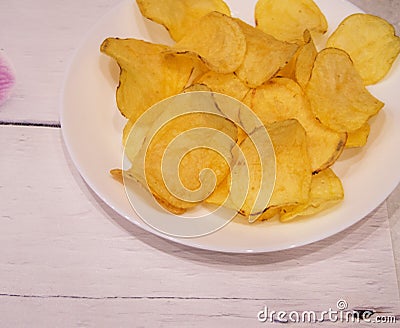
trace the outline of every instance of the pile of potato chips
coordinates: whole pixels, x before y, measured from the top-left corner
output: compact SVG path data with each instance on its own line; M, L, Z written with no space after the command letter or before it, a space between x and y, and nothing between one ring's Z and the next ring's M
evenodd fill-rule
M367 14L355 14L346 18L330 36L324 49L318 51L313 41L328 30L326 17L312 0L258 0L255 9L256 26L252 26L237 18L231 17L229 7L221 0L136 0L143 16L164 26L175 43L170 46L134 39L107 38L101 45L101 51L116 60L120 67L120 79L116 95L117 105L122 115L128 119L123 135L124 144L133 125L146 110L163 99L185 92L202 90L225 94L243 102L258 116L267 129L274 147L276 162L276 181L272 195L259 218L263 220L277 216L283 221L316 213L339 202L344 196L341 181L330 168L346 147L363 147L367 142L371 118L381 110L384 104L369 92L365 86L377 83L385 77L400 51L400 38L396 36L393 26L379 17ZM257 186L261 164L251 160L257 157L251 140L241 129L228 120L217 120L211 115L192 114L192 117L170 121L153 140L146 155L146 169L147 187L161 205L173 213L180 214L202 202L186 202L171 194L166 187L158 170L163 152L168 142L183 131L200 126L211 126L227 133L234 139L252 164L249 168L251 183ZM202 201L218 205L223 204L231 190L229 165L208 149L197 149L181 162L179 170L183 185L192 190L198 189L198 174L204 167L218 172L216 190ZM251 221L252 203L258 190L250 187L245 203L233 209ZM111 170L114 176L121 177L122 170Z

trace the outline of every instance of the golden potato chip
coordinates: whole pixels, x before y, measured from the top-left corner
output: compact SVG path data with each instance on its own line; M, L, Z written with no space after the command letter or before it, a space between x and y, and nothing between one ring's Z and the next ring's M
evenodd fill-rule
M136 0L136 1L143 16L151 20L164 26L168 31L173 40L178 41L183 38L186 32L193 27L198 19L211 12L216 11L224 14L230 16L230 9L223 0L204 0L200 1L194 0Z
M349 148L360 147L364 146L367 142L370 131L370 127L369 123L365 123L362 127L354 131L348 133L346 144L346 148Z
M257 220L260 215L264 212L268 204L269 196L264 203L260 203L259 193L271 194L273 190L276 173L273 167L275 164L276 160L273 148L271 146L271 153L261 155L250 136L249 136L240 143L240 149L243 153L246 160L247 164L239 161L235 164L238 166L242 165L241 169L248 170L249 182L248 190L246 196L241 198L239 193L235 190L231 190L231 198L236 208L240 208L239 213L248 218L250 222ZM239 203L243 198L244 200L243 204ZM251 136L254 136L256 132L253 132ZM239 189L243 188L239 183ZM261 185L264 181L264 186Z
M195 57L199 56L210 69L219 73L232 73L240 66L244 58L246 50L246 39L241 29L236 21L232 18L218 12L212 12L200 18L196 25L189 29L183 38L173 46L174 51L178 53L192 53Z
M256 26L266 33L271 35L280 40L292 42L302 42L304 30L308 30L312 33L319 35L324 34L327 30L327 22L324 15L314 1L310 0L258 0L255 9Z
M119 169L114 169L109 171L113 178L114 178L121 183L125 183L124 178L134 180L135 182L136 178L128 171L129 172L124 172L123 170ZM153 195L159 204L167 210L172 213L179 215L180 214L182 214L187 210L175 207L171 205L162 199L157 197L158 196Z
M322 171L312 177L310 193L310 198L307 204L282 208L280 219L282 222L286 222L298 216L312 215L328 208L336 204L344 198L344 193L342 184L340 180L330 168Z
M400 52L400 38L395 35L395 31L393 26L385 20L374 15L357 13L346 17L329 38L327 42L327 47L333 47L345 50L350 56L356 69L362 77L365 85L375 84L379 81L387 74L396 58Z
M221 93L236 98L241 102L250 89L233 73L224 74L211 71L209 71L194 81L198 84L204 85L208 87L210 91Z
M298 47L295 53L286 65L282 68L279 71L276 75L278 77L287 77L292 79L295 80L294 72L295 70L295 65L299 51L304 45L310 42L311 38L310 32L306 29L303 34L303 42L298 42Z
M163 45L155 44L135 39L126 39L108 38L101 44L101 51L113 58L117 61L121 69L119 85L117 91L117 105L122 115L134 122L145 111L154 104L170 96L180 93L184 88L195 76L204 74L205 68L202 62L198 59L191 56L170 54L166 55L164 52L170 48Z
M183 214L186 212L187 208L179 208L172 205L165 200L153 194L154 197L159 204L168 211L174 214L179 215Z
M280 41L258 29L245 23L237 18L237 21L243 32L246 38L247 50L242 64L234 73L249 87L257 87L275 75L279 69L286 65L295 53L298 47L297 44Z
M203 91L211 91L211 90L207 85L200 83L195 83L187 87L182 91L186 93L188 92Z
M114 178L122 182L125 186L129 185L129 181L128 180L142 183L142 185L145 185L145 182L138 178L137 174L135 174L133 169L132 169L125 171L117 169L115 169L110 171L110 172ZM152 193L152 195L159 205L160 205L165 209L171 213L178 215L182 214L186 212L187 208L179 208L172 205L163 199Z
M295 54L286 66L281 69L276 76L287 77L292 79L296 81L304 90L310 78L315 59L318 52L311 36L307 29L304 34L304 43L298 49Z
M259 125L250 134L245 136L239 147L233 149L235 161L230 173L226 178L206 201L206 202L233 209L248 218L249 222L256 221L265 210L271 196L273 190L275 179L275 156L273 146L266 129L263 125Z
M123 183L123 171L120 169L114 169L110 170L110 173L112 177L121 183Z
M309 81L314 63L318 52L316 47L312 39L310 37L310 41L305 44L300 48L296 57L294 76L295 76L295 81L304 89Z
M183 144L174 149L173 157L177 159L177 163L171 163L172 169L165 169L167 147L179 136L189 131L204 127L208 129L209 138L212 139L219 131L231 137L235 143L237 136L237 129L234 123L223 117L205 113L193 113L180 116L171 120L159 129L146 149L142 147L132 161L132 167L126 173L136 179L149 189L162 206L181 212L187 209L198 205L200 201L186 198L175 193L184 188L190 191L197 191L203 183L206 189L200 192L208 192L204 198L214 189L214 183L219 184L229 172L229 163L216 151L209 148L199 147L189 150L180 157L178 152L183 150ZM210 169L214 174L209 180L200 180L201 172L206 169ZM130 144L138 141L128 138L125 152L129 151ZM175 168L178 168L179 179L175 179ZM132 145L133 149L138 145ZM216 176L216 182L212 177ZM141 176L144 171L145 177ZM143 154L144 160L141 160Z
M269 208L260 216L259 221L266 221L272 219L280 214L280 208L278 205L277 207Z
M299 121L306 131L307 135L307 144L313 172L319 171L333 164L342 152L346 141L346 134L336 132L323 125L314 117L308 100L300 86L292 80L287 78L274 78L257 89L253 89L246 97L244 101L257 115L265 125L277 121L293 118Z
M306 93L311 103L311 108L318 120L331 129L341 132L350 132L358 129L366 123L369 118L378 113L384 104L372 95L365 87L363 81L357 71L356 71L350 58L346 52L342 50L334 48L328 48L323 50L317 55L312 72L311 77L306 88Z
M302 204L308 201L312 174L311 166L307 146L306 132L300 123L294 119L279 121L267 126L274 148L276 159L276 180L274 190L268 208L273 208L296 204Z
M240 148L249 164L249 168L250 185L245 202L241 205L234 201L235 197L231 197L232 201L224 205L236 210L251 221L254 214L256 218L266 219L277 213L277 209L283 206L302 204L308 202L311 179L311 167L308 155L305 130L297 120L291 119L292 120L279 121L267 126L267 130L271 138L275 154L276 166L275 184L272 195L268 204L265 204L264 214L260 218L259 213L252 212L255 200L258 196L261 176L261 165L256 148L249 137L240 144ZM205 200L208 203L219 205L223 204L228 197L229 193L235 193L235 190L230 190L231 182L230 174L220 185L219 185L211 196ZM248 181L242 181L243 188L246 188Z

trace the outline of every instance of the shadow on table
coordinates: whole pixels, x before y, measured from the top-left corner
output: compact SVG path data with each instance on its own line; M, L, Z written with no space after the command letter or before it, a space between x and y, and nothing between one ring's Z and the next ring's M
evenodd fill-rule
M247 266L253 266L286 262L292 261L294 265L295 263L305 265L314 262L322 261L336 255L346 249L354 247L373 234L380 225L376 223L367 222L379 211L379 207L362 220L344 231L320 241L307 245L287 250L252 254L242 254L218 252L198 249L171 241L162 238L142 229L121 216L113 210L98 197L94 192L87 188L93 198L110 219L114 223L142 242L162 252L191 261L200 262L213 266L236 267L242 267L245 271Z

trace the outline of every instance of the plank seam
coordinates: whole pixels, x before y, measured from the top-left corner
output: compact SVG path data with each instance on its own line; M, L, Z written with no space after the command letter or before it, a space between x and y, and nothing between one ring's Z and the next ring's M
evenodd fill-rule
M57 128L61 128L61 124L60 123L42 122L28 122L8 121L0 121L0 126L15 126L22 127L20 126L27 127L38 127Z

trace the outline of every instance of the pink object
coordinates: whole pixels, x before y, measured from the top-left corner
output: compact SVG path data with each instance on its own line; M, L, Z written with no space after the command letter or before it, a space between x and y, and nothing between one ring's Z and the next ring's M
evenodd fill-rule
M9 64L9 63L1 53L0 54L0 106L10 97L12 89L15 84L15 76L13 70Z

